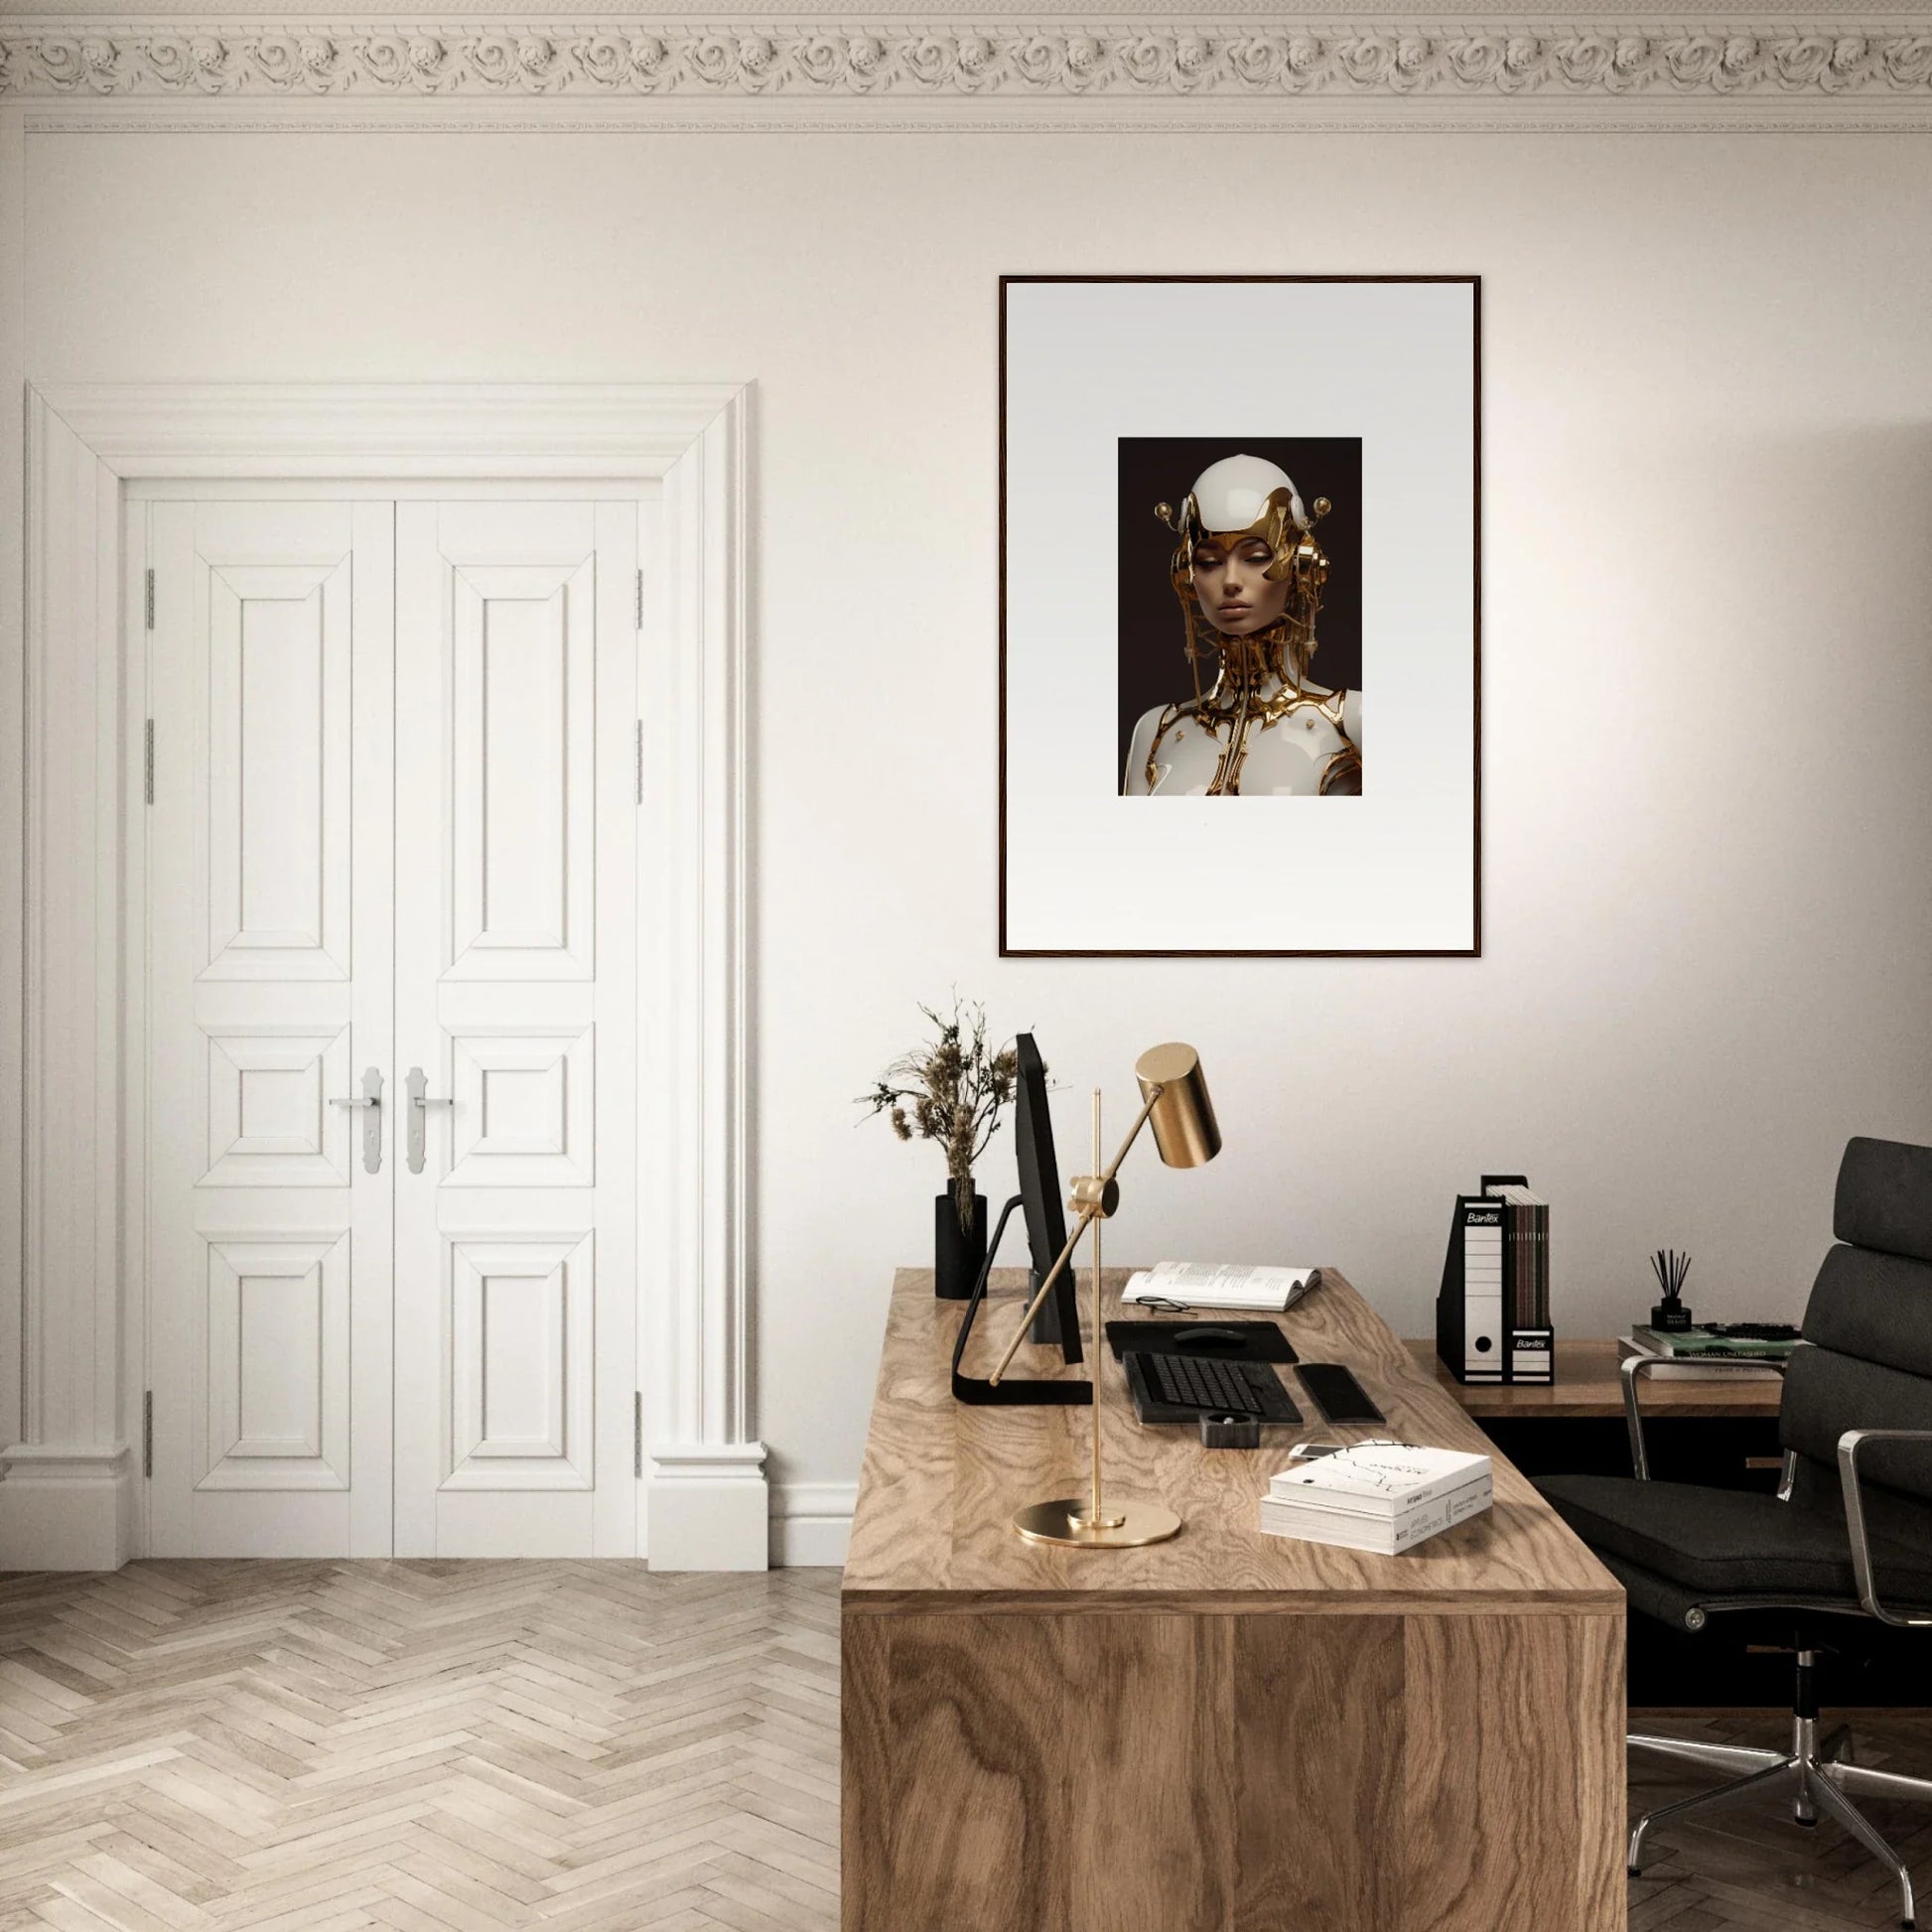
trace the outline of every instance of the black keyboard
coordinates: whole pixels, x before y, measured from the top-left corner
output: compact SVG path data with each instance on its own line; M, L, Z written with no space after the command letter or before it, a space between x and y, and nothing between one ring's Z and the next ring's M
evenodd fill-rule
M1269 1364L1133 1351L1126 1358L1153 1403L1196 1413L1243 1416L1270 1423L1298 1424L1302 1416L1274 1369Z

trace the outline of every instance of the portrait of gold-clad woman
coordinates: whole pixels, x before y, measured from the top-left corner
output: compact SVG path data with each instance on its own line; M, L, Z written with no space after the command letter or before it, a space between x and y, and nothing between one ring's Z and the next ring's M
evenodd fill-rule
M1193 439L1121 439L1120 725L1124 741L1120 792L1135 797L1345 797L1361 795L1364 785L1359 580L1360 440L1354 439L1267 440L1215 447Z

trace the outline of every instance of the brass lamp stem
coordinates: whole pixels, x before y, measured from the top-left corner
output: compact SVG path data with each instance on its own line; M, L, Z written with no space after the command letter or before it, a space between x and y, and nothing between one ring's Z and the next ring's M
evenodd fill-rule
M1091 1229L1092 1369L1093 1397L1091 1404L1091 1506L1088 1521L1096 1525L1102 1523L1101 1385L1104 1360L1101 1300L1102 1280L1102 1225L1097 1217ZM1102 1153L1102 1089L1095 1087L1092 1098L1092 1148L1096 1167Z
M1091 1261L1091 1286L1093 1350L1092 1363L1093 1400L1090 1406L1091 1434L1091 1487L1089 1507L1084 1514L1070 1517L1075 1529L1118 1529L1126 1519L1121 1513L1107 1514L1103 1511L1101 1437L1101 1384L1104 1362L1102 1311L1102 1217L1096 1217L1092 1224ZM1093 1095L1093 1157L1096 1167L1099 1163L1102 1143L1102 1092L1095 1088Z
M1146 1096L1145 1103L1108 1169L1097 1176L1075 1178L1072 1202L1068 1204L1078 1208L1078 1218L1058 1256L1042 1281L999 1362L988 1379L991 1385L998 1385L1051 1289L1065 1270L1080 1239L1090 1225L1113 1211L1113 1190L1119 1169L1154 1110L1165 1089L1157 1084ZM1096 1134L1095 1157L1097 1162L1099 1146Z

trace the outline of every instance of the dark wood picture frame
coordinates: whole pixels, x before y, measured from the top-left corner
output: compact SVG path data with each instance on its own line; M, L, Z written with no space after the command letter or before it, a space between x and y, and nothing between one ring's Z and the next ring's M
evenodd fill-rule
M1026 958L1476 958L1482 954L1482 780L1481 636L1482 595L1481 355L1481 278L1479 274L1293 275L1015 275L999 277L998 427L998 595L999 599L998 749L998 913L1000 957ZM1470 944L1466 947L1372 948L1017 948L1009 943L1007 908L1008 849L1008 287L1042 284L1428 284L1468 286L1472 303L1472 587L1471 635L1472 844Z

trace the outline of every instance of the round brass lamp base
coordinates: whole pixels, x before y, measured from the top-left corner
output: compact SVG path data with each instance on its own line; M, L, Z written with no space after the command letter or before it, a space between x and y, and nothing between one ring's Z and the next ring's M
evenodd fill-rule
M1152 1545L1174 1537L1182 1525L1177 1515L1161 1504L1106 1498L1107 1522L1088 1526L1085 1518L1091 1499L1083 1496L1040 1502L1019 1511L1011 1521L1020 1537L1033 1542L1082 1548L1130 1548Z

